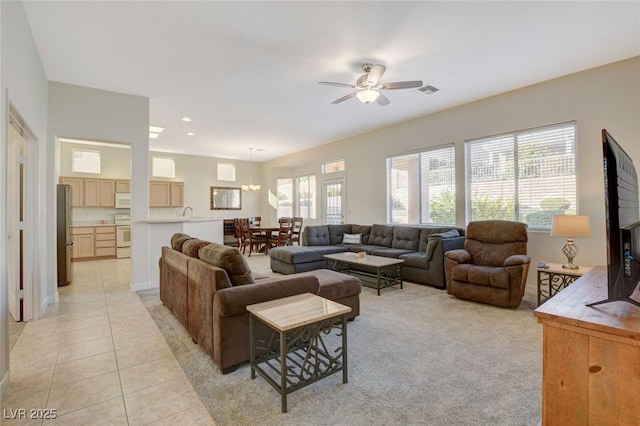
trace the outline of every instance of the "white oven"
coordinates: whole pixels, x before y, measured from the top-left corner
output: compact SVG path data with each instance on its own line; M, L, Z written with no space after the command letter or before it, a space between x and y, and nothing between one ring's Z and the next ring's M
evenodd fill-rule
M131 219L130 215L115 215L114 221L116 225L116 258L131 258Z

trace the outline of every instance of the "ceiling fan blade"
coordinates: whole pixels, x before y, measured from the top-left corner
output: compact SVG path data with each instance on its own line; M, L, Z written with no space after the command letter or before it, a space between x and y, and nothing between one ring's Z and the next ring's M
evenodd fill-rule
M356 86L349 84L340 83L332 82L328 82L320 81L322 82L318 82L318 84L331 86L342 87L356 88Z
M366 84L368 85L375 86L378 84L386 69L387 68L381 65L374 65L370 71L367 76Z
M388 90L405 89L421 87L424 83L421 81L403 81L399 82L385 83L378 88Z
M334 104L337 104L347 100L355 96L356 96L356 92L354 92L350 94L340 98L330 103Z
M380 93L376 100L377 103L383 106L385 106L389 104L390 102L388 98L384 95L381 93Z

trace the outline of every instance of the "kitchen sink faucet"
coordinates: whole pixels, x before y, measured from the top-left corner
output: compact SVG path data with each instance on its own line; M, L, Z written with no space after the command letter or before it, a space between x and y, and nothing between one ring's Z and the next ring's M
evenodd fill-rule
M188 206L186 207L185 207L182 213L182 216L186 216L186 211L189 210L191 211L191 217L189 218L193 219L193 216L194 212L192 207Z

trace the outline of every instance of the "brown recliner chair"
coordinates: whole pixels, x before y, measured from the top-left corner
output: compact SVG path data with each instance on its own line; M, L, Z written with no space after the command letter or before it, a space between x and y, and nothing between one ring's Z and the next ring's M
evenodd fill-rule
M515 308L519 306L524 295L530 259L527 255L527 225L523 223L497 220L469 222L463 249L452 250L445 253L445 271L447 292L460 298L505 307Z

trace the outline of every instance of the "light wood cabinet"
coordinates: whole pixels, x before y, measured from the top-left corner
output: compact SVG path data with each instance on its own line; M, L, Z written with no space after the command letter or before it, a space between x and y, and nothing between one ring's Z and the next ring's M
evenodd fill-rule
M115 192L118 193L131 193L131 181L129 180L115 180Z
M72 240L73 244L72 249L72 259L81 259L85 260L98 257L116 257L116 230L115 226L101 226L99 227L75 227L71 228Z
M537 309L535 315L543 326L543 364L542 425L596 425L605 424L636 425L640 424L640 345L640 315L637 307L625 302L618 302L592 307L585 305L607 298L607 275L604 267L596 267Z
M115 194L118 182L121 188L130 190L130 181L124 180L89 178L60 177L60 184L67 184L71 186L71 207L115 207ZM131 192L129 191L119 191L122 192Z
M73 246L72 247L72 259L87 258L92 258L95 254L95 246L94 227L75 227L71 229Z
M149 207L182 207L184 204L184 182L154 181L149 181Z
M83 178L67 177L60 177L59 181L61 185L62 184L70 185L71 189L71 207L83 207L84 203Z

